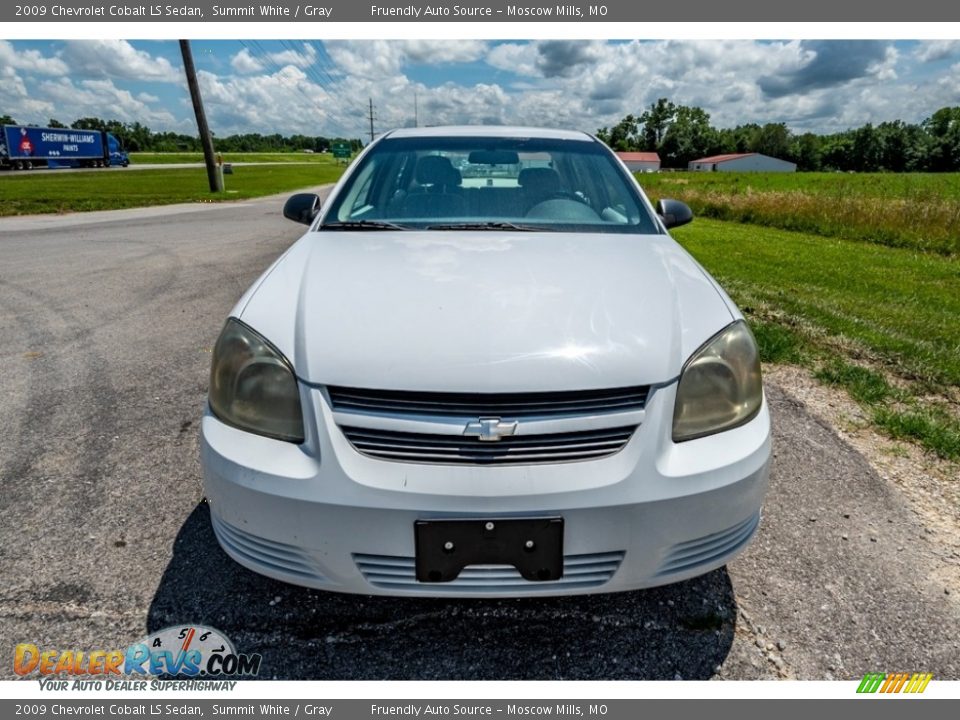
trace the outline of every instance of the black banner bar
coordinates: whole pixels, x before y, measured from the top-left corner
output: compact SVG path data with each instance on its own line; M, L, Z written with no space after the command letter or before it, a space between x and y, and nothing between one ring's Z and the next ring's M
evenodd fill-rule
M763 700L740 699L680 700L676 699L612 700L501 700L397 699L393 700L265 699L174 699L145 696L138 699L62 699L46 698L20 701L0 700L0 716L7 718L27 717L36 720L70 717L100 718L239 717L267 718L274 717L299 718L306 720L434 720L456 717L461 720L526 720L547 718L565 720L633 720L664 717L681 718L729 717L736 713L741 717L768 717L775 713L778 719L842 716L868 716L873 720L898 720L906 714L913 720L954 716L958 701L925 699L909 700L910 710L905 709L903 699Z
M960 3L945 3L940 0L915 0L910 3L874 0L868 6L852 0L809 0L803 3L773 3L768 0L728 0L722 3L708 0L691 0L681 3L638 2L634 0L598 0L594 2L557 3L540 0L478 0L414 2L399 0L317 0L311 3L292 0L271 0L259 3L244 3L237 0L180 0L160 3L136 2L103 2L95 0L28 0L23 3L3 3L0 7L0 22L235 22L248 23L281 22L310 24L336 22L498 22L502 23L549 22L678 22L951 22L960 20Z

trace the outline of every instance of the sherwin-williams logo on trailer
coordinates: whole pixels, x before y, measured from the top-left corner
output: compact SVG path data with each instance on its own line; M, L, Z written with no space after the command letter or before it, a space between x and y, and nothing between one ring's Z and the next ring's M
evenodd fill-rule
M866 673L857 690L857 693L878 693L891 694L895 693L916 694L923 693L932 678L932 673Z

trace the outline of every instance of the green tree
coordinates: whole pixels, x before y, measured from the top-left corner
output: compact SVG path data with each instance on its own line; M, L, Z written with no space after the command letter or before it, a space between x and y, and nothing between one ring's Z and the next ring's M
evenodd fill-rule
M632 114L628 114L616 125L610 129L609 136L607 143L611 148L617 151L627 151L637 149L638 141L637 135L639 126L637 120Z
M760 126L754 123L723 129L717 131L718 141L718 152L725 153L743 153L750 152L756 136L761 130Z
M670 167L686 167L689 161L715 153L719 146L719 135L710 124L710 115L700 107L677 106L673 121L666 132L659 150L665 166Z
M853 132L852 158L852 169L861 172L875 171L879 169L882 149L879 136L872 124L868 123Z
M791 140L791 133L784 123L767 123L756 131L751 144L750 151L759 153L778 158L785 158L790 154Z
M819 136L808 132L794 138L793 140L789 157L792 161L796 162L799 170L806 171L816 171L821 169L821 150L822 140Z
M960 107L945 107L938 110L928 119L924 122L924 126L931 138L929 162L931 171L954 171L960 169Z
M66 128L69 127L58 120L53 118L50 118L47 125L52 128Z
M640 149L647 151L655 151L660 147L669 126L674 119L678 107L666 98L659 98L656 102L651 104L648 110L644 111L639 119L639 123L643 126L640 135Z
M75 129L92 130L106 130L106 122L100 118L90 117L80 118L71 124L71 128Z
M5 114L0 117L0 125L16 125L18 124L9 114Z
M853 140L846 134L838 134L826 137L822 149L822 161L823 169L828 170L838 170L843 171L852 169L853 164L852 160L853 154Z

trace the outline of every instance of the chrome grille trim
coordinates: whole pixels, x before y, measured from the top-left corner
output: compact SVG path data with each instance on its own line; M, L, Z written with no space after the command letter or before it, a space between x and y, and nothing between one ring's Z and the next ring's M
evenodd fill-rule
M465 567L456 579L447 583L421 583L416 580L415 559L411 557L358 554L353 555L357 568L368 582L375 587L388 590L414 590L429 587L431 591L437 593L466 591L480 593L512 592L519 589L530 593L555 591L559 589L569 589L597 587L610 581L624 559L624 551L610 552L564 556L564 576L557 581L533 582L524 579L514 567L507 565L479 565Z
M500 465L549 463L594 460L612 455L623 449L630 439L636 427L632 425L609 429L535 435L519 435L503 438L496 442L485 442L473 437L388 431L346 426L340 428L353 447L360 453L377 459L432 464Z
M560 392L504 393L458 393L401 391L362 389L327 386L332 408L335 412L366 413L389 415L412 415L469 417L494 416L520 420L527 418L547 419L572 415L583 416L616 412L632 412L644 409L649 390L649 386Z

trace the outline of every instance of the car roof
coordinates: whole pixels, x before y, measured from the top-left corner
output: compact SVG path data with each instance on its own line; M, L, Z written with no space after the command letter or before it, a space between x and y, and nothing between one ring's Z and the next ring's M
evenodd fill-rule
M585 132L580 131L514 126L494 126L470 125L468 126L440 126L397 129L386 133L391 138L432 137L494 137L517 138L545 138L591 142L595 139Z

